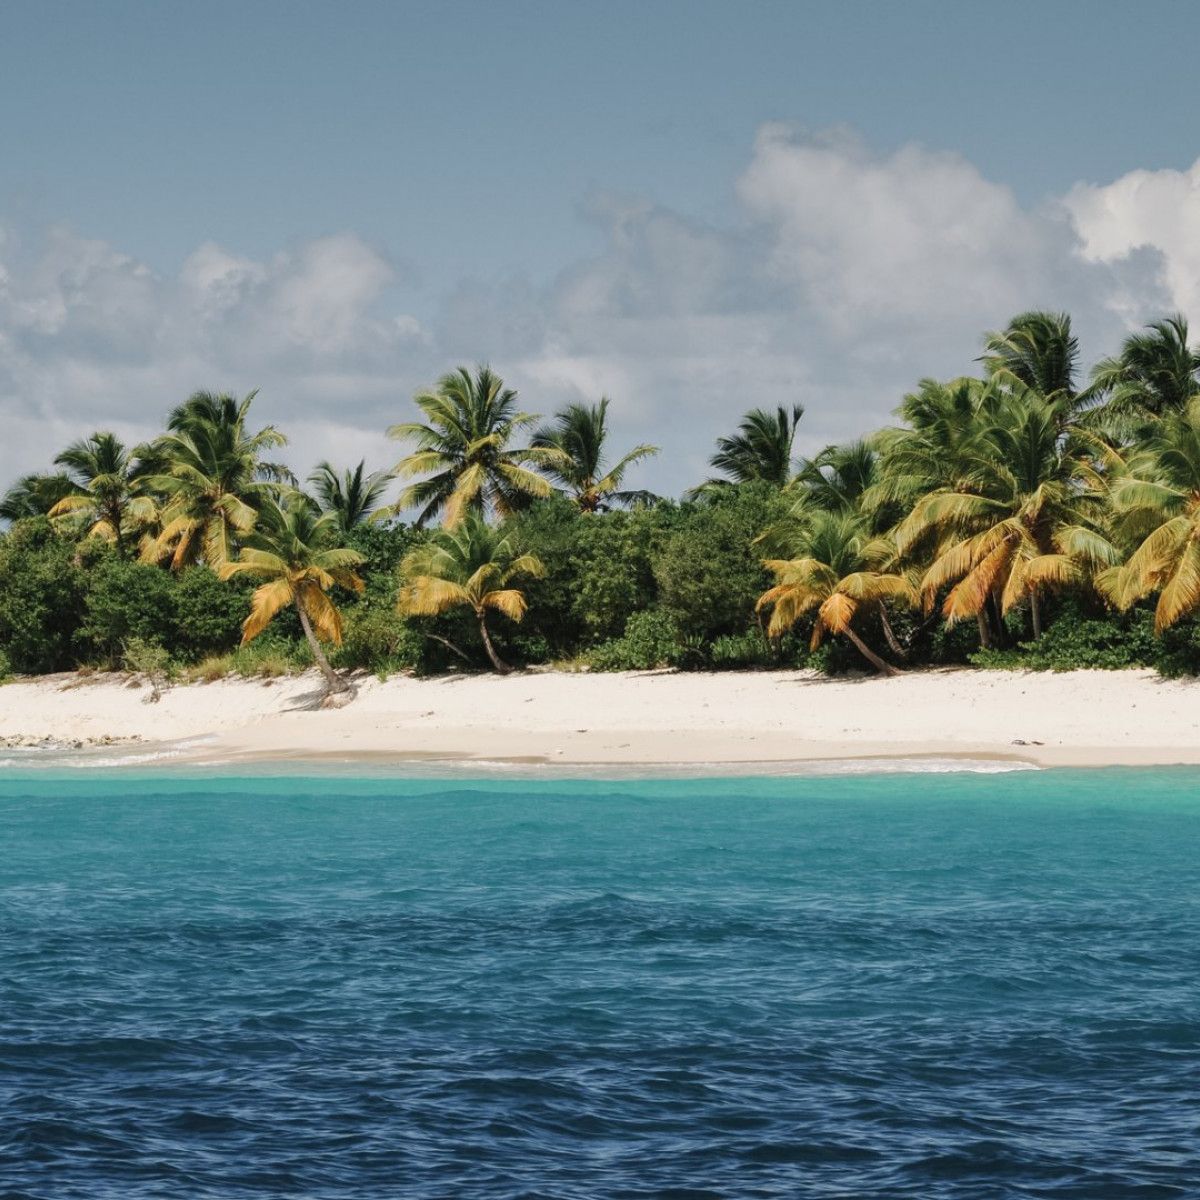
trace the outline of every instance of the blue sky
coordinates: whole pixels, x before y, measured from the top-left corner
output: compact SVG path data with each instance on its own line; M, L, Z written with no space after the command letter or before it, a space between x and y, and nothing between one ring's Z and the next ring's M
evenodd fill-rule
M488 358L519 383L532 408L611 390L618 428L677 449L656 470L680 488L702 467L707 445L752 404L805 400L808 447L880 420L921 373L967 370L981 331L1024 305L1070 305L1099 357L1126 327L1190 299L1195 201L1188 171L1199 154L1194 59L1200 12L1193 4L753 3L52 3L0 9L0 407L30 429L21 454L45 454L64 432L106 421L135 436L191 386L262 387L265 415L298 423L297 457L326 446L383 461L392 453L372 431L397 418L408 394L462 356ZM6 451L4 473L30 465Z

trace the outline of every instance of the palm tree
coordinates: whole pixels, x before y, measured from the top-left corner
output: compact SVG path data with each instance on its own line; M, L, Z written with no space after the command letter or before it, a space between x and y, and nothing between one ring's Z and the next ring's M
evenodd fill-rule
M805 615L816 610L810 648L817 649L826 633L844 636L881 674L896 675L900 671L873 651L853 627L854 618L879 607L889 597L911 604L912 584L903 574L885 569L894 558L894 548L887 542L872 535L868 523L856 514L815 509L803 531L792 559L766 559L764 566L775 575L777 583L760 597L756 607L759 612L771 611L767 634L778 638Z
M88 438L75 442L56 457L55 464L64 467L75 489L56 503L48 513L57 524L80 523L87 529L87 536L97 537L112 543L123 559L127 554L127 536L153 519L156 507L152 498L138 492L144 470L142 462L112 432L97 432Z
M269 496L274 485L292 478L287 468L261 459L264 451L286 444L286 437L271 425L250 434L245 425L255 391L239 402L229 395L197 393L171 413L167 433L150 448L164 463L161 470L145 479L144 486L162 495L160 533L143 541L143 559L152 562L167 561L175 569L202 560L217 570L234 555L235 542L253 528L256 510Z
M1040 394L1066 417L1073 416L1082 395L1076 390L1079 359L1078 339L1073 335L1070 314L1033 310L1016 315L1004 330L985 335L985 352L981 359L989 377L1021 389L1030 389Z
M408 422L394 425L387 430L388 437L414 443L416 448L396 465L394 473L403 478L426 477L405 487L391 512L415 506L420 510L415 524L419 527L441 512L448 528L457 525L469 510L509 515L532 499L550 495L550 484L532 468L556 462L556 452L532 447L514 448L509 445L515 434L533 424L538 417L517 410L517 395L487 366L478 366L473 376L465 366L443 376L434 390L418 393L414 401L426 418L426 423Z
M717 451L709 460L711 466L725 474L726 478L711 478L690 493L693 498L709 489L735 483L765 481L781 487L787 484L792 474L792 450L798 423L804 412L803 405L795 404L789 410L780 405L773 413L760 408L753 409L742 418L737 435L717 438Z
M1160 593L1155 612L1155 630L1161 632L1200 606L1200 397L1193 398L1180 410L1170 410L1147 431L1144 446L1132 456L1125 474L1111 485L1117 532L1137 546L1124 565L1102 574L1098 582L1103 593L1123 610L1154 591Z
M827 446L811 459L803 460L790 487L798 492L804 506L815 506L829 511L864 512L864 506L877 490L882 479L882 460L879 452L870 441L861 439L850 443Z
M392 478L391 473L383 472L365 473L365 462L361 460L353 470L347 469L339 474L327 461L320 462L309 478L321 511L335 513L343 530L348 530L377 516L384 493Z
M1076 433L1064 438L1059 428L1060 409L1031 388L1014 389L1004 396L995 418L976 435L956 467L959 479L923 495L897 529L897 548L904 555L931 538L936 544L934 559L920 585L928 609L941 589L949 587L942 611L949 622L983 614L990 603L997 603L1002 614L1024 600L1030 604L1034 638L1041 634L1040 595L1044 588L1084 580L1089 569L1111 565L1116 552L1087 516L1099 517L1102 477L1094 456L1101 447Z
M1200 354L1188 344L1189 331L1186 318L1177 314L1147 325L1148 332L1134 333L1125 339L1119 355L1102 360L1093 368L1092 387L1097 393L1107 395L1107 410L1118 416L1136 415L1156 417L1185 408L1200 391L1197 375L1200 370Z
M607 436L606 417L609 401L605 396L597 405L571 404L557 414L552 423L541 426L534 433L530 443L536 448L555 452L556 457L546 463L543 469L556 480L584 514L605 511L614 505L652 502L656 497L646 491L622 491L621 487L625 473L632 465L659 452L659 447L646 444L637 445L606 471L604 446Z
M294 605L313 656L324 677L329 695L348 691L348 685L333 671L320 643L324 640L340 646L342 639L341 615L326 593L335 584L360 593L365 584L353 569L363 562L362 554L338 544L343 531L336 513L317 513L310 499L294 491L281 499L263 497L253 531L244 535L239 559L222 563L218 573L225 580L241 573L265 580L253 593L250 613L243 625L243 645L258 636L284 607Z
M489 526L478 513L469 513L454 527L437 532L429 542L417 547L404 558L401 567L402 582L397 607L403 616L436 616L460 607L468 607L475 613L483 646L494 669L504 675L512 669L499 658L491 639L485 616L492 609L519 623L527 610L524 592L510 585L522 576L537 578L545 574L541 561L530 554L520 552L512 533Z
M77 485L65 472L53 473L35 473L24 476L11 485L0 500L0 519L14 521L37 516L47 516L62 499L77 492Z

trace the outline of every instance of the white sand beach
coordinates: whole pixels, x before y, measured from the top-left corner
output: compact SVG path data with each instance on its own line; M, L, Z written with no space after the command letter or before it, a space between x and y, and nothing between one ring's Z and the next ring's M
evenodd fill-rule
M542 673L358 680L358 698L338 711L313 707L321 686L317 674L272 681L233 679L171 687L157 703L147 703L148 686L121 676L58 676L0 686L0 741L9 746L46 739L60 747L113 741L148 743L138 750L172 745L172 761L195 764L244 760L367 759L382 761L475 759L572 764L739 764L919 756L1009 759L1040 765L1200 764L1200 682L1163 680L1150 671L1038 673L938 669L890 678L830 679L806 672L684 674L671 672L600 674Z

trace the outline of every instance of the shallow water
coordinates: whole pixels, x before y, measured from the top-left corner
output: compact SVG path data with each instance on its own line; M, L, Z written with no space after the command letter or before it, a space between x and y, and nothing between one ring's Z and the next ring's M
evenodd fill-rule
M1179 1197L1200 1195L1200 773L1163 770L607 782L137 777L108 773L0 777L0 1193L1 1197L488 1197L924 1197Z

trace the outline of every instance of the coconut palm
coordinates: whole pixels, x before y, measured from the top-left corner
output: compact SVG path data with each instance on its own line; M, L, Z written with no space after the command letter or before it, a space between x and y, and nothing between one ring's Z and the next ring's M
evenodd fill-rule
M328 694L347 692L348 686L332 669L320 641L342 644L342 622L340 613L327 594L335 584L360 593L365 585L354 569L364 561L361 554L339 544L343 531L337 513L318 513L309 498L291 490L280 498L263 497L253 530L244 534L239 559L222 563L219 572L223 580L243 573L263 581L253 594L250 613L243 625L243 645L258 636L281 610L290 605L294 606L316 663L325 678Z
M1079 345L1073 331L1069 314L1043 311L1027 311L1014 317L1005 329L985 335L985 352L981 359L989 377L1023 390L1027 389L1037 392L1058 410L1061 418L1068 419L1074 415L1084 396L1077 389L1079 362Z
M75 493L78 489L73 480L64 472L54 473L34 473L23 476L10 486L0 500L0 519L14 521L37 516L47 516L62 499Z
M1182 409L1169 411L1147 431L1144 444L1130 459L1127 472L1111 485L1117 532L1137 546L1125 564L1100 576L1100 590L1123 610L1151 593L1159 592L1155 613L1155 628L1160 632L1200 607L1200 396L1189 401Z
M936 554L921 582L921 592L928 608L942 589L949 588L942 610L948 622L982 614L993 601L1004 614L1018 603L1029 601L1035 639L1041 632L1040 597L1045 588L1083 581L1091 570L1112 564L1116 552L1094 523L1099 517L1103 478L1095 456L1103 447L1077 433L1064 438L1059 427L1060 408L1030 388L1015 389L1005 395L994 419L970 443L956 469L961 474L956 484L940 487L921 497L897 529L897 548L903 555L932 539Z
M798 495L802 508L816 507L831 511L870 513L880 532L893 523L875 503L883 476L883 462L880 452L870 441L861 439L850 443L827 446L811 459L803 460L790 486Z
M344 531L373 519L379 512L383 495L393 476L386 472L365 473L365 463L361 460L353 470L347 469L339 474L328 462L322 461L308 478L321 511L335 513Z
M488 525L478 513L467 513L455 527L438 531L431 540L408 553L402 562L398 609L403 616L436 616L460 607L469 607L475 615L484 649L495 671L506 675L511 669L497 654L487 626L488 611L498 612L518 623L523 619L527 605L523 591L511 585L522 576L536 578L545 574L541 560L519 550L512 533Z
M56 502L49 514L57 525L81 525L87 536L100 538L113 544L121 558L126 556L130 538L154 518L155 500L139 491L145 466L112 432L98 432L67 447L55 460L74 484L74 491Z
M142 557L149 562L167 562L176 569L202 560L217 570L235 554L235 544L253 528L256 512L279 483L291 479L286 467L262 459L263 452L286 444L286 437L272 425L250 433L245 424L256 392L251 392L240 402L227 395L197 393L170 415L167 434L157 440L150 449L162 460L162 469L146 478L144 486L162 495L159 534L143 541Z
M555 452L555 457L547 462L543 469L552 479L556 480L584 514L605 511L614 505L652 502L655 498L650 492L621 490L625 473L634 464L658 453L659 447L646 444L637 445L608 469L605 464L606 416L610 401L605 397L596 405L571 404L557 414L552 422L537 428L531 440L532 447Z
M759 408L753 409L742 418L737 435L717 438L717 452L709 459L710 465L724 474L725 478L711 478L690 493L693 498L710 488L762 480L783 488L792 476L792 450L798 424L804 412L803 405L795 404L789 410L780 405L774 412Z
M816 650L827 633L843 636L882 674L897 675L898 669L873 651L854 628L854 622L889 599L912 603L912 585L907 576L891 568L895 554L893 545L872 535L868 522L855 513L814 509L796 544L793 558L766 560L764 566L776 576L776 583L757 600L758 612L771 611L767 634L778 638L806 614L815 613L811 647Z
M1189 332L1186 318L1177 314L1147 325L1146 332L1135 333L1126 338L1118 355L1101 360L1093 369L1092 386L1095 391L1107 396L1107 409L1116 416L1159 416L1184 409L1200 391L1196 376L1200 369L1200 354L1188 344Z
M867 500L873 507L886 503L911 508L923 495L941 488L968 490L969 481L988 430L996 420L1007 393L1004 384L965 377L944 383L924 378L916 391L906 394L897 410L905 425L883 429L872 438L882 457L878 477L867 491Z
M532 447L511 447L515 435L532 425L539 418L517 410L517 395L488 366L479 366L473 375L465 366L442 377L434 390L418 393L414 400L427 421L395 424L387 430L388 437L413 443L416 448L396 465L394 473L403 478L425 477L405 487L391 512L416 507L419 511L415 524L420 527L441 512L447 527L455 527L468 511L493 512L505 517L534 499L549 495L552 487L534 468L554 463L558 452Z

